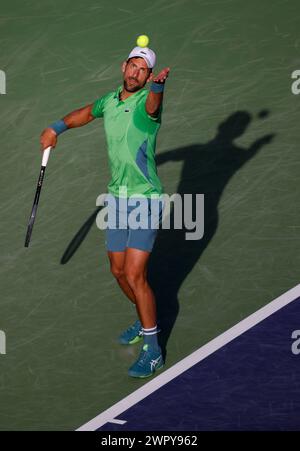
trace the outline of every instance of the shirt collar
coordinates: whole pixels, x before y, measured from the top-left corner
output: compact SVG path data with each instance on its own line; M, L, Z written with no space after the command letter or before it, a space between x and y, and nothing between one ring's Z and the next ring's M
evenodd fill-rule
M118 86L118 87L115 92L114 97L115 98L119 99L119 94L122 89L122 85Z
M132 99L130 98L135 98L136 96L141 94L144 90L146 90L145 86L144 88L143 88L138 91L137 91L132 95L126 99L126 101ZM114 96L118 101L119 99L119 95L123 88L123 85L120 85L116 90Z

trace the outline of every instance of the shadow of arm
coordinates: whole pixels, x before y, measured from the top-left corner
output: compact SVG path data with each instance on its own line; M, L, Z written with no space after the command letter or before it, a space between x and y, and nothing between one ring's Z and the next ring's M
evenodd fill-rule
M185 159L187 150L186 148L180 148L172 150L156 155L155 159L156 163L157 166L161 165L169 161L180 161Z
M272 141L276 135L274 134L268 134L256 140L250 147L246 152L247 158L249 159L253 157L263 146L268 144L272 142Z

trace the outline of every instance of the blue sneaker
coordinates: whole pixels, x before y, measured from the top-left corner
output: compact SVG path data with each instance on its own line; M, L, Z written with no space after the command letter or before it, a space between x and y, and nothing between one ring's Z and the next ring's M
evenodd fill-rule
M138 319L134 324L127 329L118 337L118 341L120 344L127 345L133 344L137 343L142 340L143 336L142 327L141 323Z
M128 374L133 377L145 378L151 376L157 370L163 367L163 363L164 365L162 354L160 349L156 350L151 349L148 344L144 344L138 359L128 370Z

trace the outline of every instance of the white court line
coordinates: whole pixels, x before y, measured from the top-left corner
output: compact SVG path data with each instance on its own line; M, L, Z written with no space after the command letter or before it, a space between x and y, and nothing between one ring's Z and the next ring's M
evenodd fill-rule
M300 296L300 283L297 286L291 289L257 311L238 323L234 326L209 342L188 356L177 363L160 375L156 377L138 389L76 430L79 431L94 431L121 414L125 411L187 370L236 338L268 317L293 301Z
M116 419L112 419L108 421L109 423L118 424L122 425L126 423L127 421Z

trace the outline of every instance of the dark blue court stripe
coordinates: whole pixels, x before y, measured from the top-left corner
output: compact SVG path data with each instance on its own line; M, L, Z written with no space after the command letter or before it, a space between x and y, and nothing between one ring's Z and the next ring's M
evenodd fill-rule
M182 374L146 398L123 413L118 419L126 420L125 425L106 424L98 430L173 430L190 430L300 430L300 355L294 355L291 350L292 341L291 337L293 330L300 330L300 297L210 356Z

